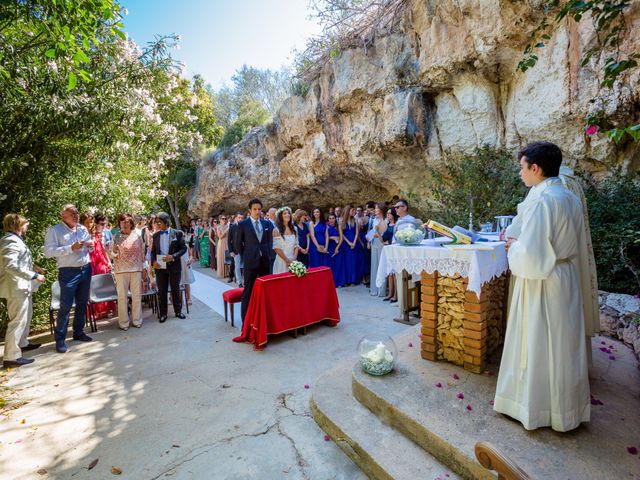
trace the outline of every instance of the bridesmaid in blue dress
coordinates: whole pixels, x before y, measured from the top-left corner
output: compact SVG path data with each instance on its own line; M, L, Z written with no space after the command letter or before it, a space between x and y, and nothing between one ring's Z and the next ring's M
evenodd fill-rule
M364 210L362 206L357 206L356 211L355 218L358 224L358 244L356 249L357 255L356 265L357 269L357 278L361 281L368 283L368 277L370 272L370 255L368 255L368 241L366 240L366 236L368 225L368 217L364 216L363 212Z
M310 267L329 266L329 256L327 253L328 241L327 228L323 214L319 208L315 208L313 211L313 217L310 226L310 239L311 241L309 254L310 256L309 261Z
M357 264L359 241L358 237L359 229L358 224L355 218L355 209L350 205L346 205L343 211L343 217L340 226L340 230L343 240L343 244L341 248L343 251L343 266L345 274L344 280L344 284L359 284L362 277L358 278L359 270Z
M306 211L298 209L294 215L295 228L298 235L299 248L298 253L297 260L303 263L307 267L309 267L309 249L311 241L310 240L309 226L306 221L307 213Z
M343 256L340 251L341 249L342 239L339 232L336 220L336 216L333 214L329 214L328 218L327 231L329 240L328 249L328 253L330 260L330 266L331 268L335 286L340 287L344 286L344 277Z

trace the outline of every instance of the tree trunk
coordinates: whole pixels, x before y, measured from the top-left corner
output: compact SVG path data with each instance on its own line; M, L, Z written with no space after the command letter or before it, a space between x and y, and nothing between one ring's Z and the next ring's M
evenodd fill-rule
M181 225L179 217L179 214L178 199L173 199L170 194L166 198L170 208L171 215L173 216L176 229L181 230Z

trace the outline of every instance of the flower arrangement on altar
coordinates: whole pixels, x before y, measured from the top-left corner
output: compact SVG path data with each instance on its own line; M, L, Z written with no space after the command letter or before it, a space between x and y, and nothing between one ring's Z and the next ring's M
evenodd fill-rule
M399 222L396 228L396 231L394 235L396 242L402 245L415 245L420 244L425 237L425 231L420 222L416 221L417 222Z
M288 267L288 271L298 277L301 277L307 273L307 269L303 263L299 261L292 261Z

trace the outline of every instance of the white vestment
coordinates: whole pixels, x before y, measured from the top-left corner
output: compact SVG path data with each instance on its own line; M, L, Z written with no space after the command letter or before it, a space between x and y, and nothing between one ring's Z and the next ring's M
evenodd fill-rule
M583 235L584 228L580 200L566 188L558 177L549 178L532 188L527 197L518 207L518 220L521 230L508 252L509 263L513 279L506 335L493 409L519 420L528 430L549 426L558 431L567 431L590 419L590 395L587 368L584 313L581 284L581 265L587 264Z

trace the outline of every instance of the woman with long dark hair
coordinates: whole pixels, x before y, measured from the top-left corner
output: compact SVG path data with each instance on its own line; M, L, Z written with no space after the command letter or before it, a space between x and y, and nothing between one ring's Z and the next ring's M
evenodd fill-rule
M298 252L298 236L293 223L291 211L290 207L282 207L276 211L276 227L273 232L273 248L277 255L273 267L273 273L282 273L287 271L291 262L295 260Z
M327 227L325 221L322 211L318 208L314 208L312 215L312 220L310 226L310 236L311 240L310 249L310 267L329 266L329 257L327 253L328 243Z
M355 216L355 209L350 205L346 205L343 210L343 214L342 221L340 225L340 230L343 240L343 244L342 248L345 249L343 260L345 276L343 280L346 285L360 283L361 279L361 268L358 268L357 262L359 258L359 226Z

